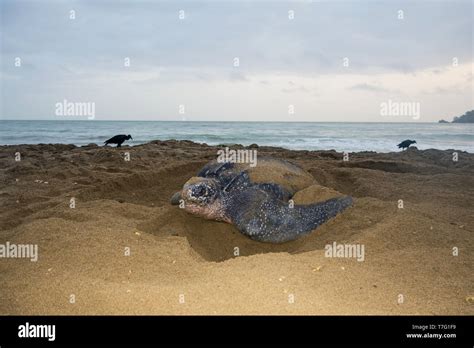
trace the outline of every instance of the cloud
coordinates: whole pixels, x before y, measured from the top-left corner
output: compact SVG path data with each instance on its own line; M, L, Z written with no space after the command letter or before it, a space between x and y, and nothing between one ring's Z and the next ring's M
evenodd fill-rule
M432 88L428 90L425 90L421 93L431 95L445 96L450 94L457 95L461 95L465 93L470 90L472 91L472 85L465 85L463 86L459 84L455 84L457 85L445 86L437 86Z
M76 100L102 99L106 114L112 118L130 108L129 104L143 107L142 114L149 114L145 107L165 113L176 109L176 99L192 100L198 105L197 97L222 99L231 90L239 95L249 92L251 97L272 104L294 100L308 101L307 116L314 105L313 95L327 99L335 113L347 114L338 99L340 93L348 93L355 103L371 93L409 93L408 97L430 90L425 82L414 88L404 86L405 80L434 81L420 72L430 69L431 79L445 76L454 56L462 63L472 61L472 5L471 1L444 2L368 1L334 2L254 1L250 2L178 1L91 1L45 2L4 0L0 2L2 17L0 32L2 42L0 76L3 87L2 115L10 118L48 114L50 100L60 100L74 96ZM217 106L202 112L202 117L212 118L223 113ZM228 100L226 108L240 110L239 98ZM275 115L275 109L262 111L259 118L271 120ZM367 110L353 110L349 117L366 117ZM17 56L22 58L23 68L15 68L12 63ZM435 84L441 88L454 84L447 79ZM399 20L396 13L400 8L404 8L405 20ZM237 71L232 65L234 57L239 57L240 66ZM131 58L131 67L123 68L124 57ZM350 58L348 69L341 64L344 57ZM70 9L76 10L76 20L69 19ZM296 11L294 20L288 18L288 9ZM184 20L178 19L181 8L187 14ZM472 81L472 75L462 78Z
M245 74L239 71L232 71L229 75L229 79L232 81L250 81L245 75Z
M364 91L380 93L388 93L391 91L387 89L379 86L366 83L360 83L349 87L349 90Z
M311 92L310 89L307 88L303 86L297 86L299 87L282 88L281 91L285 93L296 93L300 92L307 93Z

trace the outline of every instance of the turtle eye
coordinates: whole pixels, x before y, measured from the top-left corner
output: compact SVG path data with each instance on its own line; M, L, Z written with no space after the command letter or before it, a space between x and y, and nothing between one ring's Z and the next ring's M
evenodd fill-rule
M211 186L206 184L199 184L201 185L196 185L192 187L189 191L188 195L192 200L204 203L209 203L213 198L216 194L216 190Z
M207 196L207 188L201 185L200 185L193 187L193 188L191 192L192 196L196 198L203 197Z
M193 179L194 182L186 183L183 189L183 197L190 202L201 204L208 204L212 202L218 196L219 188L215 182L209 180L203 179L198 180Z

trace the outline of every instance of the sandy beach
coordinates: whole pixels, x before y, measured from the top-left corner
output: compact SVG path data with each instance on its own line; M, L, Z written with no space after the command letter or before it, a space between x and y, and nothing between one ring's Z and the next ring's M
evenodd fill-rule
M415 150L387 153L364 152L350 153L348 161L343 161L343 154L333 151L293 151L272 147L258 147L258 155L285 159L306 169L320 185L354 197L353 206L309 235L295 241L277 245L255 242L240 234L234 226L222 222L208 221L188 214L169 203L170 197L207 162L215 158L218 148L185 141L156 141L143 145L122 148L64 145L20 145L0 147L1 197L0 244L38 244L38 259L0 258L0 314L302 314L307 315L358 314L442 314L457 315L474 314L474 284L472 274L474 262L474 154L458 151L458 161L453 161L453 150ZM325 246L334 242L364 245L365 259L325 257ZM129 153L131 161L124 161L125 152ZM15 161L17 151L22 160Z

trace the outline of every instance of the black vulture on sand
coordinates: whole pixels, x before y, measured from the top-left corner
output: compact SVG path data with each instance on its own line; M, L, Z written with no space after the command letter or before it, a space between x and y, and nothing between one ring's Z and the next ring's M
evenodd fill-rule
M116 135L113 137L105 141L105 145L112 144L117 144L117 147L121 147L121 144L126 140L133 139L130 134L128 135L120 134L122 135Z
M409 148L411 144L415 144L417 142L414 140L406 140L402 141L400 144L396 145L403 150L403 149L408 148Z

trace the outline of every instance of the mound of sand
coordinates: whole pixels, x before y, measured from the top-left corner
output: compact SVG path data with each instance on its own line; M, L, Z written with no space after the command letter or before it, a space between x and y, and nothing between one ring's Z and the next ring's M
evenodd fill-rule
M452 151L416 150L394 153L352 153L346 163L341 154L333 151L291 151L278 148L258 147L258 155L287 159L311 172L317 184L293 197L296 203L306 203L316 199L323 200L342 194L354 196L354 206L302 239L279 245L262 244L243 237L232 225L196 218L169 204L169 198L208 161L216 158L218 148L185 141L157 141L137 147L107 148L90 145L83 147L68 145L25 145L0 147L1 176L0 201L0 244L37 244L39 249L38 262L17 258L0 258L0 314L474 314L472 299L473 240L474 154L459 152L458 162L452 160ZM327 257L325 247L334 243L342 245L364 245L364 261L353 258ZM15 161L15 152L20 152L22 161ZM126 153L130 154L130 161L125 161Z

